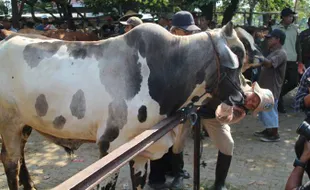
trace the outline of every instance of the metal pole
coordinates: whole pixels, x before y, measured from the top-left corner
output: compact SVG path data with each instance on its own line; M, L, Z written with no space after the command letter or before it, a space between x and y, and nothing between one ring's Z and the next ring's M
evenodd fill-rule
M194 182L193 190L200 190L200 159L201 143L200 145L201 139L201 130L200 119L199 115L194 114L196 115L196 121L194 124L194 180L193 178Z

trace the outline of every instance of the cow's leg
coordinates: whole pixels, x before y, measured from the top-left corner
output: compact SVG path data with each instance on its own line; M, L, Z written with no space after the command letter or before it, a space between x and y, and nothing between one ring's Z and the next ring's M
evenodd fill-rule
M146 184L147 170L148 164L147 166L148 159L143 157L138 156L129 162L131 175L132 185L132 190L142 190Z
M30 135L32 131L32 129L31 127L26 125L23 129L22 132L21 146L20 149L21 153L20 166L19 181L20 185L23 185L25 190L28 190L35 189L34 187L34 183L31 179L30 175L26 166L24 153L24 149L28 138Z
M110 142L112 142L117 136L116 137L112 134L113 132L113 131L118 134L118 130L118 129L115 130L111 129L106 131L109 131L105 133L100 139L98 145L99 145L100 155L100 159L108 154L108 150L110 146ZM115 190L116 185L119 173L119 170L118 170L105 179L103 183L96 188L99 190ZM116 130L117 132L115 132Z
M6 126L7 130L2 133L2 145L1 156L1 160L4 166L5 171L7 178L8 185L10 190L18 190L18 179L20 168L21 149L22 131L20 128L15 125Z

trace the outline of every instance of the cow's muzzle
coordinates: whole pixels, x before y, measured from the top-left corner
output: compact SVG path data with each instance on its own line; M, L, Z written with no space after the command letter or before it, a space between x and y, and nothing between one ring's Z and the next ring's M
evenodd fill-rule
M228 105L233 106L238 106L240 107L244 105L244 102L245 96L242 89L241 88L239 83L239 85L227 75L227 73L223 72L225 73L222 73L219 79L218 83L216 83L212 86L206 89L206 91L211 93L214 97L218 97L220 100Z

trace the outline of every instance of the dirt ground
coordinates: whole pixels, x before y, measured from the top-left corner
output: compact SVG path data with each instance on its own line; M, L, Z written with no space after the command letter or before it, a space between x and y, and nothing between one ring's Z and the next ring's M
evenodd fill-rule
M250 189L257 190L271 190L284 189L287 178L293 168L292 164L295 157L293 148L297 135L295 131L297 127L301 122L304 117L303 113L294 113L290 107L290 113L286 114L280 114L280 133L281 141L274 143L266 143L260 142L257 138L252 135L254 131L262 130L261 125L257 119L251 116L248 116L238 124L231 126L235 144L234 154L227 182L230 189L239 190L246 190ZM39 190L51 189L83 169L98 159L99 152L95 144L85 144L81 146L79 150L75 152L75 158L69 159L64 150L56 145L50 143L34 131L29 139L25 150L26 162L29 170L36 185ZM201 182L204 187L211 185L214 180L215 167L217 154L217 150L212 143L209 138L203 139L203 150L202 161L206 162L206 167L201 167ZM191 173L193 170L193 140L189 137L187 140L185 151L185 169ZM126 189L130 189L129 169L127 166L122 168L117 187L118 190ZM0 167L0 190L8 189L6 179L2 164ZM193 177L185 181L186 189L192 189L192 185ZM292 102L292 95L289 95L286 101L289 108Z

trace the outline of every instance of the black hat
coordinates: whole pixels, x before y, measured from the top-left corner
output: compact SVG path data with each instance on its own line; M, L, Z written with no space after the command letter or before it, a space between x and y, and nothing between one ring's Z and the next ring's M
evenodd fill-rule
M197 26L195 24L194 19L191 13L187 11L180 11L176 13L175 13L172 18L172 26L174 26L182 29L188 31L200 31L201 29Z
M281 30L279 29L275 29L271 31L272 32L265 36L267 38L274 37L279 38L282 45L284 44L286 38L286 34Z
M281 16L285 16L284 17L286 16L298 14L289 8L284 8L281 12Z

